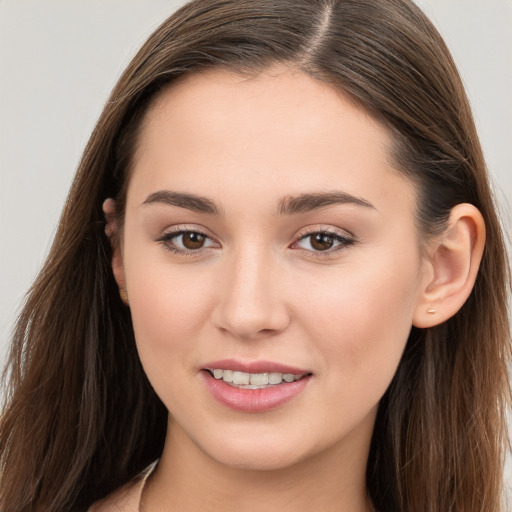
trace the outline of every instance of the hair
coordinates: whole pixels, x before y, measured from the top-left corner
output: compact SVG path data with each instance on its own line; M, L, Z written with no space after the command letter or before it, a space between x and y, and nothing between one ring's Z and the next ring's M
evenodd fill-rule
M395 142L391 153L397 168L416 185L418 230L421 240L444 230L451 208L464 201L478 207L486 222L487 240L477 280L469 299L455 316L437 327L412 330L394 379L380 402L367 468L367 491L379 512L498 512L501 508L503 458L508 441L505 415L511 396L506 367L511 358L507 305L510 281L504 244L472 115L460 77L441 36L417 6L409 0L196 0L179 9L153 33L124 71L107 102L85 150L67 200L48 259L29 293L15 328L6 376L6 405L0 423L0 508L3 512L82 511L142 471L163 449L168 413L147 380L137 355L129 310L122 302L111 269L111 245L104 233L105 223L101 205L106 197L116 198L118 220L122 223L130 167L145 113L159 93L186 75L217 67L253 77L277 63L291 66L345 94L391 130Z

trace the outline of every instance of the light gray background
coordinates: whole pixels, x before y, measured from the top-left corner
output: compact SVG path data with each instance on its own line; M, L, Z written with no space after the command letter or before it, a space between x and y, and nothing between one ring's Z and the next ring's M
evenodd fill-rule
M49 248L66 194L82 151L110 90L131 57L149 34L176 8L185 2L174 0L0 0L0 364L4 357L12 324L24 295L34 278ZM512 0L417 0L445 36L463 76L471 101L506 228L510 235L512 188ZM512 465L509 460L506 478L512 488Z

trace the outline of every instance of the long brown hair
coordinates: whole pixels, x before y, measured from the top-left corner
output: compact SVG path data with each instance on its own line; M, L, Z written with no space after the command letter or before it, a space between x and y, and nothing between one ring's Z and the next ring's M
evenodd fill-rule
M367 491L379 512L499 512L503 461L507 437L505 412L511 400L506 365L511 360L507 305L509 278L506 255L479 141L462 83L443 40L421 11L410 0L197 0L181 8L155 31L126 69L109 98L84 153L46 263L30 291L16 327L7 371L6 406L0 425L0 508L3 512L84 511L95 501L129 480L162 452L168 414L147 380L137 356L129 311L122 303L110 268L111 246L104 234L103 199L116 197L120 223L131 162L143 116L156 95L180 76L218 66L252 77L276 62L288 64L344 93L386 125L394 134L393 156L399 169L417 185L420 197L417 212L419 234L424 238L443 229L451 208L462 201L476 205L486 221L487 242L475 288L463 308L450 320L430 330L413 329L393 382L380 403L367 469Z

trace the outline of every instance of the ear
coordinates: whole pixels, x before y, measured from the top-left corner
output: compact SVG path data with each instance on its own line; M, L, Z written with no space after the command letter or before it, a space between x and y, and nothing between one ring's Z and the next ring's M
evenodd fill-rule
M420 296L413 316L413 325L420 328L428 328L439 324L455 315L468 298L474 285L482 256L485 243L485 224L482 216L478 209L472 205L464 203L456 206L451 210L448 226L442 234L428 250L430 257L429 261L425 263L426 267L425 275L420 288Z
M120 245L120 240L115 211L116 206L115 202L112 198L108 198L104 202L102 206L106 221L105 230L106 237L108 237L112 247L112 259L111 263L114 277L122 294L126 290L125 283L124 269Z

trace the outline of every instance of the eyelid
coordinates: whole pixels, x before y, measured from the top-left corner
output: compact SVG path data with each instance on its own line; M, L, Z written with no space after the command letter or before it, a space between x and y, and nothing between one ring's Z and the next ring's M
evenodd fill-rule
M195 225L174 225L165 229L162 234L159 235L155 238L158 240L166 237L171 235L176 236L180 234L187 233L197 233L209 238L213 238L205 229L199 226Z
M356 240L356 236L351 232L346 229L343 229L332 225L318 224L316 225L312 225L302 228L297 232L296 237L297 240L309 235L319 233L323 233L335 235L342 237L346 239L351 239Z

